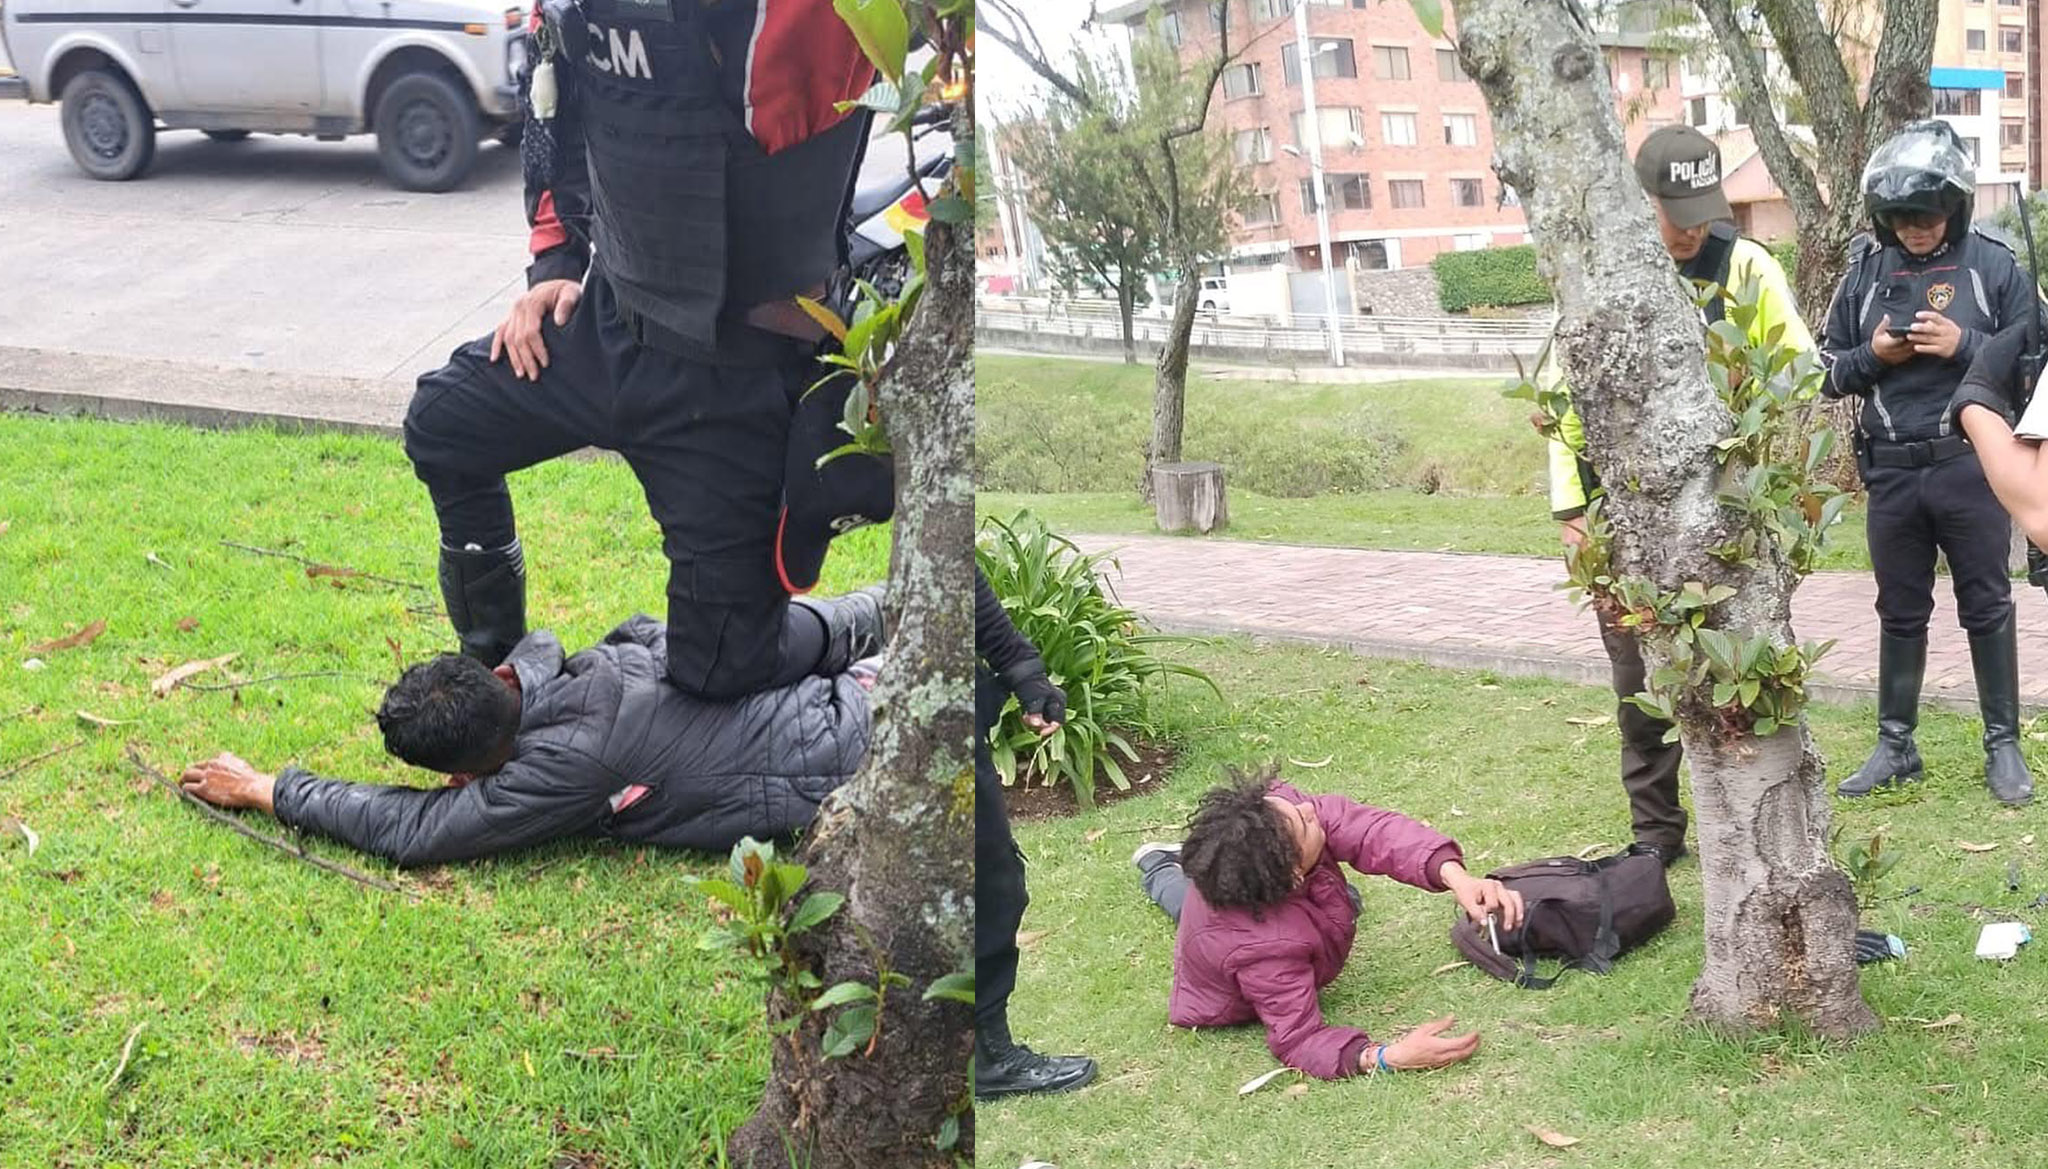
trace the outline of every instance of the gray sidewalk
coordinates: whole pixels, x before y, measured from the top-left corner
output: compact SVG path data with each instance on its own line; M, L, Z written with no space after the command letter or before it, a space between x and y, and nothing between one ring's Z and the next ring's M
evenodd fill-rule
M1563 579L1562 561L1537 558L1309 547L1181 537L1080 535L1072 538L1087 551L1114 549L1122 570L1108 577L1120 599L1165 631L1234 633L1344 648L1363 654L1599 684L1608 682L1607 661L1592 618L1554 586ZM1825 701L1861 702L1875 693L1878 636L1873 579L1866 573L1826 572L1807 577L1794 597L1794 631L1803 640L1836 640L1811 690ZM1931 703L1974 710L1975 690L1967 646L1945 578L1938 584L1930 637L1925 695ZM2016 583L2023 702L2030 708L2048 707L2048 604L2032 589Z

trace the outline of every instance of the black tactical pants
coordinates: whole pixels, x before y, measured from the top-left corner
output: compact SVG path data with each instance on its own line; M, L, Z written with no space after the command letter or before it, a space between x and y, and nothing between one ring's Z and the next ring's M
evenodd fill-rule
M1915 639L1925 637L1932 612L1937 550L1947 557L1962 628L1972 635L1994 632L2012 611L2008 565L2012 521L1989 487L1975 452L1967 452L1922 466L1875 466L1867 458L1862 472L1869 499L1867 518L1868 545L1878 587L1876 607L1884 633L1893 637Z
M812 359L792 342L781 362L741 366L692 361L640 343L620 320L609 282L595 270L567 326L542 325L549 362L537 382L516 377L508 360L489 361L490 337L457 348L447 365L420 378L405 421L405 447L433 500L446 548L504 548L516 534L506 475L591 445L619 452L639 479L671 566L668 587L668 667L674 683L689 693L716 701L770 688L808 673L822 645L822 627L813 615L793 609L775 571L773 553L792 407L812 374Z
M1611 666L1612 685L1619 700L1616 717L1622 744L1621 767L1622 782L1630 803L1634 840L1675 849L1683 844L1688 819L1680 803L1678 779L1683 750L1677 742L1666 743L1663 738L1673 725L1626 701L1646 688L1646 670L1637 636L1630 631L1611 628L1602 620L1601 635Z
M1008 999L1015 988L1019 955L1016 938L1028 901L1023 858L1011 830L1000 778L993 765L985 727L978 727L976 745L976 1026L1006 1023Z

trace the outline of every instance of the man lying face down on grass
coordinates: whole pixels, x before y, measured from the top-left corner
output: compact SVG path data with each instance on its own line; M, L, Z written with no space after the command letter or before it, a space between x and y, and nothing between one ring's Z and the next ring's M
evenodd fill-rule
M879 605L855 593L873 616L826 649L813 674L787 687L718 703L690 696L666 680L666 628L641 615L614 629L600 644L566 659L553 633L529 633L496 670L470 658L445 655L410 668L387 692L377 715L388 752L410 764L449 775L449 785L436 790L322 779L293 766L272 778L229 753L191 767L181 776L184 789L219 807L261 809L293 827L317 833L408 867L488 856L564 837L598 835L655 846L726 851L744 835L767 840L808 826L824 797L856 773L871 735L869 697L880 639Z
M1457 843L1405 816L1333 795L1304 795L1269 770L1250 777L1231 771L1231 781L1203 795L1183 844L1144 844L1133 855L1145 891L1178 926L1168 1021L1177 1026L1221 1026L1263 1022L1272 1055L1291 1067L1327 1080L1364 1072L1442 1067L1466 1059L1478 1049L1478 1032L1450 1036L1451 1016L1423 1024L1395 1042L1377 1042L1360 1029L1324 1023L1317 991L1337 979L1352 949L1359 910L1358 894L1347 882L1338 862L1433 892L1450 891L1474 922L1495 914L1501 931L1520 925L1523 899L1497 881L1468 875Z

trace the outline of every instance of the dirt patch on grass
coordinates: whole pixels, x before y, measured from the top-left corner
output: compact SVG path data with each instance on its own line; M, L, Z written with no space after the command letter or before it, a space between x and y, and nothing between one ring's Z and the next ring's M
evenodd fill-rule
M233 1037L235 1046L246 1054L264 1051L296 1066L303 1064L324 1065L328 1049L317 1026L302 1035L293 1030L271 1033L236 1032Z
M1118 789L1105 771L1097 769L1094 805L1099 808L1160 790L1178 759L1178 749L1174 744L1138 741L1133 744L1140 756L1136 762L1121 761L1122 770L1132 785L1127 789ZM1010 786L1004 789L1008 811L1013 821L1031 821L1071 817L1083 811L1071 786L1062 783L1050 786L1034 783L1025 787Z

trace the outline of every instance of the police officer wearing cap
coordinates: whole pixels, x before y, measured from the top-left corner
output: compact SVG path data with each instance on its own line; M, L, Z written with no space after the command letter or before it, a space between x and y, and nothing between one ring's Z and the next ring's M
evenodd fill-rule
M1974 195L1973 165L1953 129L1937 119L1909 123L1873 153L1861 184L1873 231L1852 244L1851 264L1829 311L1822 342L1823 394L1863 398L1857 433L1858 462L1868 495L1868 544L1878 587L1876 607L1881 624L1878 743L1866 762L1836 788L1848 797L1919 779L1923 763L1914 742L1938 552L1947 557L1962 627L1967 631L1983 723L1986 785L1999 801L2014 805L2032 798L2032 781L2017 742L2019 707L2017 648L2008 571L2010 522L1987 482L1977 456L1957 429L1949 403L1973 361L1996 334L2026 323L2034 291L2009 247L1970 228Z
M868 88L876 74L829 0L548 0L532 14L533 66L521 86L528 109L522 147L532 259L526 289L493 334L457 348L447 365L421 377L404 425L406 449L429 492L441 527L440 588L464 653L496 665L525 633L525 564L505 475L591 445L619 451L639 479L669 562L666 669L682 690L714 701L784 684L831 663L868 654L879 641L881 610L874 594L792 603L791 595L812 585L832 535L876 517L865 504L790 504L817 491L814 443L838 444L827 426L791 425L799 409L829 409L826 393L797 404L821 371L815 359L821 335L795 300L824 294L845 260L846 211L870 127L867 113L837 109ZM889 501L887 464L863 456L835 461L836 475L864 463L869 497Z
M1721 188L1721 154L1713 141L1691 126L1673 125L1655 131L1640 145L1635 162L1637 175L1656 212L1661 238L1681 274L1698 286L1730 291L1754 290L1756 314L1748 332L1751 345L1765 346L1775 331L1778 344L1811 353L1814 347L1780 265L1764 246L1735 232L1733 212ZM1629 799L1636 850L1657 856L1667 867L1685 854L1686 814L1679 801L1680 744L1665 739L1672 726L1627 701L1645 689L1646 672L1636 633L1602 622L1601 634L1610 661L1622 742L1621 779ZM1551 449L1551 504L1568 546L1576 547L1586 539L1585 511L1599 488L1598 475L1584 456L1583 427L1575 412L1567 412ZM1723 319L1727 306L1716 294L1702 308L1704 324Z

